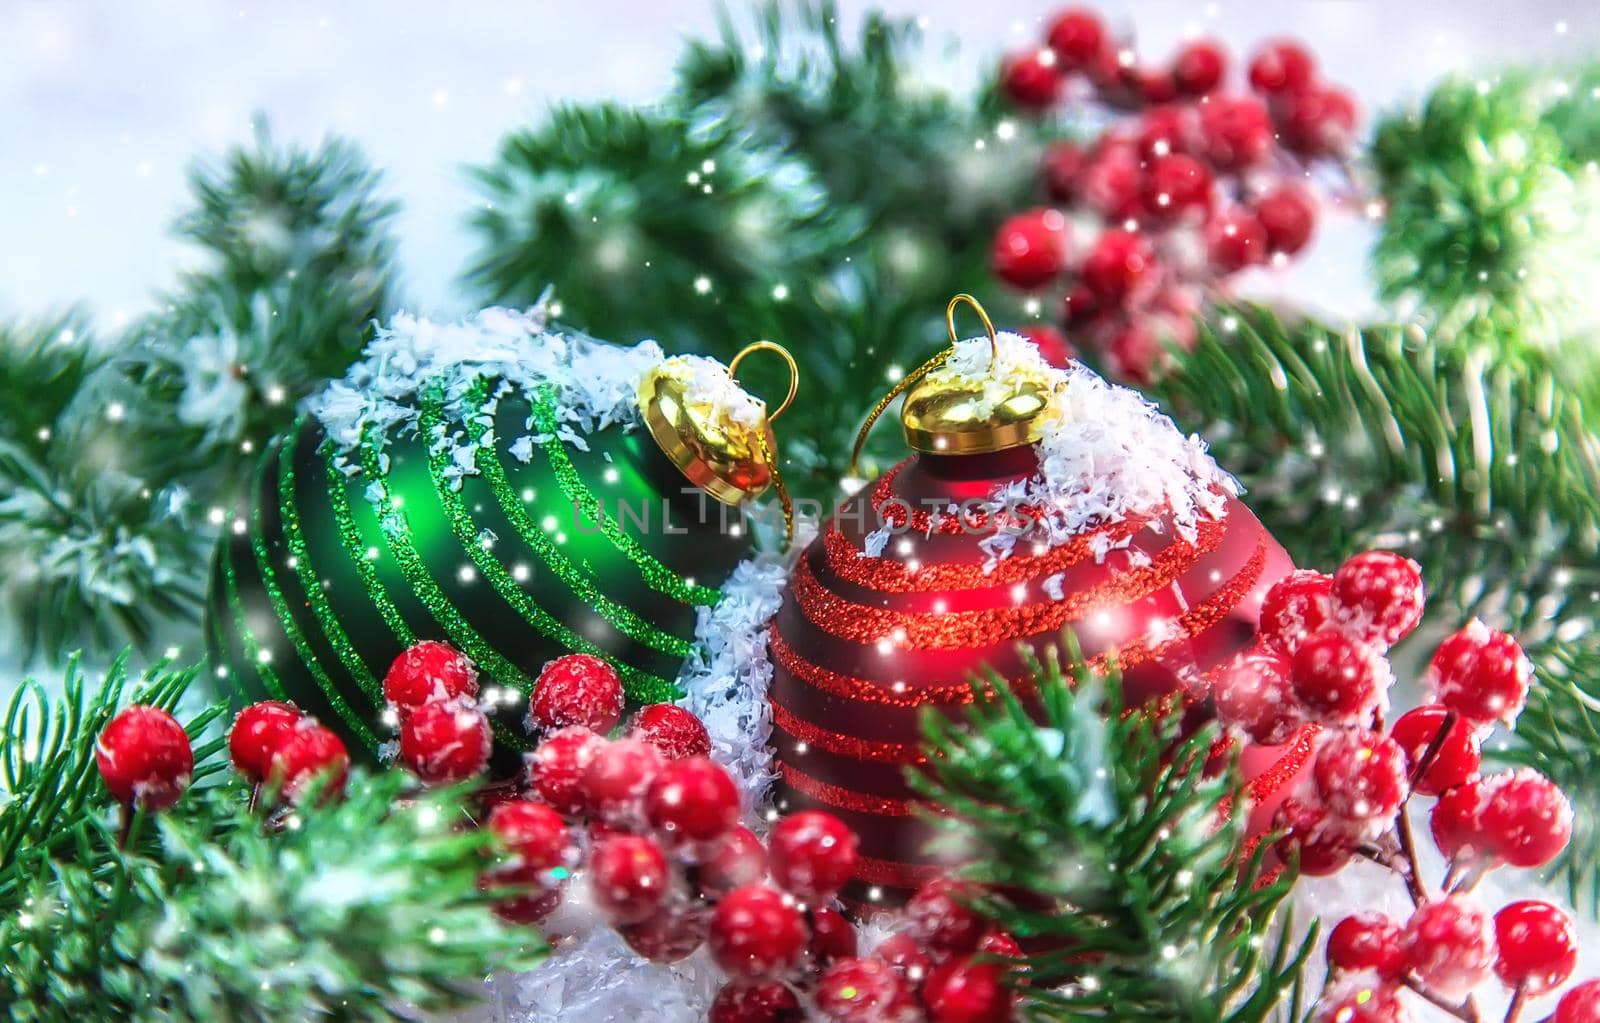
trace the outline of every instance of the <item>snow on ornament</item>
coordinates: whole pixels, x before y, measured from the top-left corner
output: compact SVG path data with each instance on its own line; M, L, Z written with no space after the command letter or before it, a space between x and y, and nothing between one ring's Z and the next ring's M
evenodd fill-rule
M771 697L781 810L823 809L843 819L860 837L860 860L846 899L898 899L941 869L925 848L932 831L913 817L905 769L920 763L918 717L925 707L952 713L970 699L973 674L990 666L1025 696L1030 689L1021 649L1055 646L1069 630L1094 664L1116 656L1137 699L1204 689L1205 676L1251 642L1266 589L1293 569L1287 555L1236 496L1236 485L1210 460L1200 439L1182 435L1168 418L1132 390L1111 385L1078 363L1055 369L1022 336L995 333L984 315L987 336L957 341L953 315L970 296L958 296L946 311L953 346L907 377L876 407L861 436L894 398L907 391L901 421L913 455L846 500L799 559L770 632Z
M525 313L493 308L448 325L402 315L380 330L359 364L310 402L308 415L265 453L253 500L231 511L231 529L215 563L206 619L212 662L243 700L291 700L371 755L392 742L404 713L385 715L385 678L397 656L424 640L448 642L477 672L475 697L492 722L499 771L519 765L514 751L527 747L526 700L544 664L567 653L590 655L614 667L633 705L679 699L678 674L695 650L697 619L721 600L720 588L753 546L744 507L774 484L787 509L770 422L779 415L735 383L736 366L753 351L787 352L765 341L748 347L727 366L699 356L667 357L653 341L624 348L553 328L539 307Z

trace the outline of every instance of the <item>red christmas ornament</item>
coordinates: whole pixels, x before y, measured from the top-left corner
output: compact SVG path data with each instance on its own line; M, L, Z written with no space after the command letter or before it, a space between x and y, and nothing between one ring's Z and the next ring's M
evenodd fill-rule
M1065 267L1067 252L1067 224L1064 216L1055 209L1039 209L1012 216L1002 224L996 234L992 251L992 262L995 273L1008 283L1021 289L1032 289L1047 283L1060 274Z
M1423 681L1439 704L1475 724L1489 726L1498 721L1513 725L1526 700L1533 667L1515 639L1508 634L1487 628L1482 622L1474 620L1441 643L1430 662Z
M667 760L676 760L694 756L705 757L711 754L711 741L704 725L691 711L672 704L656 704L644 707L636 714L630 729L630 735L653 745Z
M1541 995L1558 987L1570 977L1576 965L1577 949L1572 921L1564 911L1549 903L1535 900L1525 900L1509 904L1496 913L1494 920L1496 955L1494 967L1496 975L1509 987L1522 990L1531 997Z
M837 893L851 878L855 871L859 858L857 837L843 822L829 812L805 810L790 814L775 825L768 843L769 861L773 879L780 887L800 898L810 901L825 899Z
M710 854L696 869L695 878L698 890L703 897L714 900L735 889L761 881L767 874L767 852L759 839L747 828L735 827L719 840Z
M192 748L185 729L171 714L159 708L145 705L132 705L117 713L99 734L95 747L96 766L108 790L114 799L126 806L137 805L151 811L165 810L175 804L190 784L194 763Z
M283 795L297 801L313 782L321 782L321 792L325 799L342 791L348 775L350 760L342 740L330 730L307 718L301 721L293 734L273 753L268 774L269 781L278 784Z
M804 1016L795 995L786 985L777 982L728 984L719 991L709 1011L709 1023L800 1023Z
M1046 37L1048 45L1064 70L1085 71L1094 66L1109 48L1108 37L1104 24L1097 14L1087 10L1075 8L1063 12L1049 26Z
M1183 95L1197 97L1211 92L1219 87L1227 71L1227 58L1225 52L1216 42L1208 40L1198 40L1184 46L1177 55L1174 61L1172 76L1178 92Z
M596 904L612 922L623 925L641 923L660 911L669 894L669 866L661 849L651 838L620 834L607 837L598 844L590 859L590 881Z
M1513 866L1524 868L1541 867L1553 860L1566 846L1572 834L1573 812L1565 794L1551 781L1532 769L1525 768L1488 779L1482 784L1483 805L1480 817L1483 838L1494 855Z
M880 960L869 958L848 958L833 964L819 978L813 995L817 1009L823 1018L834 1023L881 1023L885 1021L908 1020L914 1010L914 1003L904 981L892 967Z
M580 725L600 734L609 733L620 721L624 704L624 693L620 677L612 665L601 658L585 654L567 654L548 662L540 673L531 696L527 723L530 731L541 731Z
M617 827L634 827L643 822L643 800L663 764L661 756L654 746L636 739L624 738L599 744L593 752L584 773L582 790L585 806L607 824Z
M466 697L476 697L478 690L476 669L468 658L447 644L435 641L421 641L405 650L393 661L384 678L383 687L385 700L395 708L402 720L412 712L430 701Z
M935 968L924 984L922 998L930 1023L1006 1023L1011 1017L1012 994L1003 984L1001 968L997 964L975 962L970 959L956 959Z
M1271 587L1264 598L1261 609L1260 636L1266 644L1288 654L1293 654L1308 636L1321 630L1328 621L1330 612L1329 602L1332 588L1332 577L1315 571L1297 570Z
M1338 726L1365 726L1375 711L1386 701L1390 678L1388 665L1375 649L1341 631L1327 629L1308 638L1300 645L1291 662L1291 679L1293 691L1301 706L1314 721Z
M262 701L246 707L237 715L229 732L229 750L232 763L241 776L254 783L265 781L273 753L288 739L304 715L294 704L276 701Z
M1047 48L1018 54L1008 59L1002 69L1000 85L1007 98L1020 107L1036 111L1044 110L1054 104L1059 96L1063 82L1055 53Z
M1466 782L1443 793L1433 808L1430 820L1430 831L1438 848L1449 859L1458 860L1491 852L1483 831L1482 813L1486 799L1481 784L1475 780Z
M1342 730L1330 735L1317 757L1314 772L1318 793L1325 808L1338 817L1355 822L1391 819L1409 792L1407 763L1404 751L1390 738L1377 733L1359 730Z
M667 834L697 842L712 840L726 833L738 823L740 809L739 792L732 779L722 767L703 757L691 757L669 762L660 769L645 794L645 814L651 826Z
M1488 918L1478 906L1465 898L1453 897L1425 903L1416 910L1406 926L1402 940L1408 968L1435 992L1450 998L1460 998L1486 978L1494 960L1494 946Z
M1330 597L1332 615L1342 628L1363 641L1385 647L1397 642L1415 628L1421 619L1425 603L1420 568L1415 562L1388 551L1369 551L1350 558L1334 573Z
M1554 1014L1553 1023L1600 1023L1600 979L1591 979L1570 988L1562 997Z
M1299 252L1309 243L1315 228L1316 210L1313 198L1307 190L1292 182L1278 187L1255 201L1254 206L1256 217L1266 233L1268 246L1271 252L1293 255Z
M559 812L570 815L582 813L588 805L584 782L589 764L595 754L605 743L604 739L583 726L571 726L549 734L528 759L529 782L539 797Z
M413 710L402 727L399 758L418 779L429 785L461 782L479 774L486 768L492 745L492 735L487 716L468 699L459 698L429 702Z
M1251 87L1258 92L1273 96L1296 93L1305 90L1311 83L1315 75L1315 63L1308 51L1298 44L1286 41L1277 41L1264 46L1251 60L1248 75Z
M1329 936L1326 950L1327 960L1331 969L1350 971L1373 970L1384 980L1395 980L1403 975L1406 967L1401 928L1381 912L1365 912L1344 918L1334 928Z
M1449 722L1449 728L1426 772L1414 784L1415 792L1426 795L1437 795L1466 782L1477 774L1480 763L1480 740L1472 725L1464 718L1457 716L1451 721L1451 712L1439 705L1426 705L1409 711L1396 720L1391 730L1391 736L1405 753L1409 775L1415 772L1423 757Z
M798 964L808 942L805 920L792 898L762 885L748 885L731 892L719 902L713 914L708 942L714 960L732 977L750 980L776 978L789 974Z
M1301 873L1311 876L1323 876L1337 872L1353 858L1359 838L1347 822L1332 817L1321 805L1308 799L1291 796L1280 805L1273 823L1274 829L1287 829L1287 833L1279 840L1277 851L1280 858L1288 862L1297 855Z

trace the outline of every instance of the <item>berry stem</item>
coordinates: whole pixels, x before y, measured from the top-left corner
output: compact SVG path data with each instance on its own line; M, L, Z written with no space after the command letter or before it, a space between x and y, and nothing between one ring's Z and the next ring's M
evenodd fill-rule
M117 847L119 851L125 851L131 839L134 820L132 805L128 803L121 803L119 811L119 825Z
M1401 852L1404 857L1404 868L1401 872L1404 878L1409 896L1415 906L1419 906L1427 899L1427 893L1421 882L1419 863L1406 804L1402 803L1395 820L1395 830Z
M1409 788L1413 793L1417 784L1433 765L1456 722L1458 715L1452 710L1447 713L1438 730L1411 771L1409 779Z
M1519 983L1515 988L1504 1018L1504 1023L1517 1023L1525 1003L1526 987L1524 983Z
M1494 867L1493 859L1483 858L1475 862L1450 891L1451 895L1466 894L1472 892L1487 873Z
M1408 975L1401 981L1405 986L1433 1005L1465 1023L1481 1023L1475 1005L1470 996L1460 1004L1452 1004L1425 986L1413 975Z
M247 813L253 815L257 807L262 786L261 781L256 781L251 786L247 806Z

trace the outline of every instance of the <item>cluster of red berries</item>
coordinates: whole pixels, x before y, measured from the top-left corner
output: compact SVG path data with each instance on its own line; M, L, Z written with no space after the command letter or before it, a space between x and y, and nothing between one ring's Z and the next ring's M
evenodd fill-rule
M1343 159L1355 138L1356 106L1348 92L1319 81L1311 54L1294 42L1270 42L1248 63L1249 92L1227 90L1228 55L1216 42L1201 40L1184 45L1167 69L1139 67L1133 52L1091 12L1072 8L1051 21L1042 48L1009 58L1002 69L1001 88L1014 104L1032 112L1052 108L1070 91L1105 114L1110 123L1092 144L1056 143L1045 155L1042 178L1052 204L1015 215L1002 224L993 243L992 266L1002 281L1029 292L1054 287L1063 295L1061 320L1074 339L1089 339L1119 374L1143 383L1158 369L1169 342L1187 349L1196 338L1192 318L1229 277L1251 266L1286 260L1309 244L1317 218L1314 194L1302 184L1316 161ZM1072 350L1052 328L1034 328L1045 351Z
M1279 806L1273 825L1285 832L1276 850L1310 876L1334 873L1359 856L1384 864L1405 880L1416 910L1403 926L1375 912L1346 918L1330 934L1328 956L1334 982L1324 997L1322 1017L1332 1023L1388 1023L1405 1018L1398 990L1406 985L1453 1004L1493 972L1522 998L1544 994L1569 978L1577 956L1570 922L1561 910L1544 902L1517 902L1490 917L1471 897L1483 874L1501 865L1538 868L1565 848L1572 832L1572 811L1561 789L1531 769L1480 777L1480 743L1497 724L1514 722L1526 699L1532 666L1514 638L1474 621L1440 643L1423 676L1430 701L1383 727L1393 678L1387 649L1417 627L1425 607L1418 566L1394 553L1375 551L1354 556L1330 576L1303 570L1280 581L1264 597L1257 646L1237 657L1213 684L1218 717L1260 744L1278 745L1308 725L1318 729L1309 777ZM1422 883L1406 809L1412 795L1435 796L1431 833L1450 866L1435 893Z
M350 761L345 745L337 735L291 703L275 701L264 701L246 707L236 716L228 737L230 758L236 770L258 791L264 787L271 788L292 801L297 800L316 782L322 797L327 798L342 792L348 776Z

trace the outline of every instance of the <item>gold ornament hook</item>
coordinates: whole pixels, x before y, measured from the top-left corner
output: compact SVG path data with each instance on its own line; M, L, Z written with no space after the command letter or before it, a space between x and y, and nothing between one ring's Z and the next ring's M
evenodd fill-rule
M748 355L758 351L771 351L779 355L786 363L790 372L790 377L788 393L776 411L770 413L767 418L769 423L774 421L791 405L797 394L799 374L797 363L790 353L782 345L766 340L758 340L747 345L734 355L728 366L729 377L737 384L737 368Z
M954 346L959 340L955 325L955 312L963 304L970 306L980 319L991 343L991 365L999 358L996 328L982 305L973 295L962 293L953 297L947 305L946 318L951 345Z

